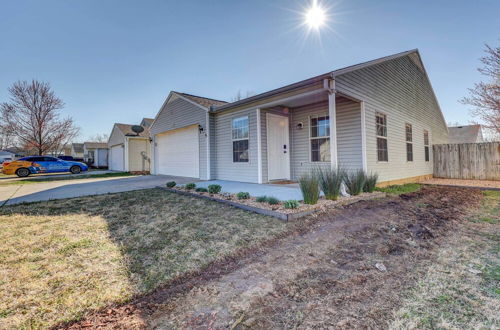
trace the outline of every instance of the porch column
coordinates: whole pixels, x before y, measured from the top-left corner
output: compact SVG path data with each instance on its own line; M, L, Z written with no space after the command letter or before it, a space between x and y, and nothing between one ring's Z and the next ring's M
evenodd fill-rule
M329 92L328 99L329 120L330 124L330 144L331 164L331 168L333 169L337 168L338 164L337 147L337 138L336 115L336 102L335 98L336 94L335 87L335 81L336 80L332 79L329 82L328 94Z
M262 176L262 149L261 142L262 144L261 137L261 109L257 107L256 111L257 137L257 162L258 168L257 166L258 179L258 183L261 184L263 183Z
M362 147L362 167L365 172L367 172L367 156L366 135L366 127L365 106L365 102L361 100L360 104L361 116L361 127Z

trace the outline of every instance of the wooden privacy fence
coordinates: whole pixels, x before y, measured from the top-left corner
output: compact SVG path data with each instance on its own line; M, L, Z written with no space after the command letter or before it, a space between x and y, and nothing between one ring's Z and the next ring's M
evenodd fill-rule
M434 177L441 178L466 179L500 180L500 142L489 142L487 143L442 144L433 146L434 171Z

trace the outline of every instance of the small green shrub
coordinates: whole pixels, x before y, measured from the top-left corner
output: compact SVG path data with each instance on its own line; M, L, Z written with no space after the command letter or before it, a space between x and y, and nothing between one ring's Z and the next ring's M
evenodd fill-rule
M274 197L268 197L267 200L268 204L272 205L276 205L280 203L280 200L278 198Z
M298 201L296 200L288 200L284 202L284 205L285 209L295 209L299 207L300 205Z
M194 183L189 183L185 185L185 187L187 190L191 190L196 188L196 184Z
M208 189L203 187L198 187L197 189L196 187L196 192L208 192Z
M239 200L248 199L250 198L250 194L247 192L238 192L237 195L237 197Z
M167 187L172 188L176 186L176 182L174 181L169 181L171 182L167 182L166 185Z
M299 183L303 198L304 203L312 205L316 204L320 196L320 192L318 180L316 176L310 173L302 175L299 179Z
M364 192L372 193L375 190L378 179L378 174L374 173L373 173L366 175L365 180L366 178L365 183L363 189Z
M266 203L268 201L268 197L266 196L258 196L256 199L257 202L262 203Z
M348 193L352 195L359 195L363 190L366 180L366 176L363 170L355 170L357 171L352 171L347 173L345 177L345 183L347 187Z
M339 168L335 169L327 168L329 169L322 168L318 168L315 173L317 177L320 187L324 194L326 199L333 200L337 200L340 194L341 185L344 179L346 174L344 170Z
M211 194L216 194L220 193L220 192L222 188L222 186L217 184L212 184L208 186L208 192Z

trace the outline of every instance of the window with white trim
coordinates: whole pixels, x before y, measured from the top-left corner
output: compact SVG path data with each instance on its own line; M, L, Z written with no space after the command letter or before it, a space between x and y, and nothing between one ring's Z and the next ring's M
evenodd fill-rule
M234 118L232 121L232 127L231 134L232 132L233 155L233 162L249 162L249 122L248 115L244 117Z
M385 114L380 113L376 112L376 124L377 158L378 161L388 161L388 154L387 131L387 118Z
M412 132L412 125L407 123L405 125L406 146L407 161L409 162L413 161L413 151Z
M310 116L310 139L311 161L314 162L330 162L331 158L330 151L330 127L329 116Z
M428 162L429 162L430 158L429 139L429 134L427 130L424 130L424 149L425 161Z

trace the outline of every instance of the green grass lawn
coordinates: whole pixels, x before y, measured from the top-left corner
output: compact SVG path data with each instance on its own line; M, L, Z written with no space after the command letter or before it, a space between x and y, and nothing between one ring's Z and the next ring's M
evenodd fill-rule
M421 185L416 183L407 183L409 184L397 185L393 185L381 188L377 187L375 191L380 191L385 192L389 194L398 195L418 191L421 189Z
M140 191L0 207L0 328L47 328L59 322L78 319L88 310L100 308L113 303L126 301L137 295L148 293L177 277L192 271L196 271L243 248L258 244L286 230L289 225L276 219L243 211L213 202L179 195L155 189Z
M50 177L51 176L43 177L35 177L18 180L7 182L0 182L0 185L16 185L33 184L45 182L59 181L68 180L87 179L92 178L101 178L118 177L133 176L135 175L127 172L118 172L108 173L94 174L90 173L81 175L74 175L68 174L64 176L60 176Z
M500 304L500 229L499 225L500 217L500 191L485 191L481 207L468 217L468 222L458 225L449 239L442 243L437 259L433 261L423 278L421 278L406 301L402 303L402 307L396 314L396 319L390 328L395 329L498 329L500 325L500 316L498 312Z

